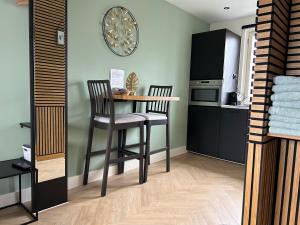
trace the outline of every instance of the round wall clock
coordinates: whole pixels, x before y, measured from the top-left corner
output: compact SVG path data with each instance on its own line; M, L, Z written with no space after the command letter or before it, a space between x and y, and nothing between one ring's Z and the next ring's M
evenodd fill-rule
M127 9L118 5L117 7L114 7L107 11L103 19L102 25L103 35L106 43L113 53L117 54L116 55L124 57L133 54L137 48L139 43L139 30L138 25L134 17L131 12Z

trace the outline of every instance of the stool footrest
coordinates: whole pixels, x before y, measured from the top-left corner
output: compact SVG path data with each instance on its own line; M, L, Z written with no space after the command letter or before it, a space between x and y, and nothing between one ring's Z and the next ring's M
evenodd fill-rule
M139 159L140 155L139 154L136 154L128 156L115 159L113 159L109 160L109 163L112 164L116 164L121 163L126 161L135 159Z
M163 152L167 150L166 146L165 148L163 148L155 150L150 151L150 155L158 153Z

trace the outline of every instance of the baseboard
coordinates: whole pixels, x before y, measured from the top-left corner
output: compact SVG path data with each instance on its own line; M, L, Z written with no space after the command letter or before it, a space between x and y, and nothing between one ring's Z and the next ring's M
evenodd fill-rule
M4 206L10 205L18 202L18 200L19 192L14 192L3 195L0 195L0 208ZM82 185L83 181L83 175L79 175L77 176L69 177L68 180L68 190L78 187ZM101 180L102 179L103 169L99 170L89 172L89 183ZM136 160L132 160L125 163L125 172L127 172L131 170L137 169L140 163ZM153 155L151 155L151 164L160 161L165 160L166 156L165 152L161 152ZM183 147L175 148L171 150L171 157L174 157L187 153L186 147L185 146ZM22 190L22 200L23 202L27 202L31 200L31 188L27 188ZM109 174L108 176L110 177L117 174L117 166L111 166L109 170Z

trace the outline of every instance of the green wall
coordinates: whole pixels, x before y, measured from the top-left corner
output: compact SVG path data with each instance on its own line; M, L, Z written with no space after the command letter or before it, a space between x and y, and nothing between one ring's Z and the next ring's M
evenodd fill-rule
M23 154L21 148L22 144L30 143L30 134L28 129L20 129L18 124L22 121L27 121L30 119L29 66L29 43L28 12L28 7L17 7L14 0L0 0L0 26L1 30L0 41L0 74L1 78L0 87L0 146L0 160L6 160L19 157ZM10 191L14 185L12 180L8 182L6 181L0 181L0 194L6 193Z
M136 72L140 79L140 94L145 94L150 84L165 85L174 85L174 95L182 97L180 102L172 104L171 115L172 148L185 146L188 96L188 87L191 43L191 34L209 30L209 25L162 0L113 0L85 0L70 0L68 4L68 23L69 29L68 62L69 128L68 132L69 142L69 161L68 168L69 176L82 174L87 140L90 109L86 81L90 79L109 79L109 69L114 68L124 69L127 73ZM0 23L2 28L9 27L8 36L0 35L0 52L2 79L0 92L1 106L5 109L0 111L1 116L0 131L0 142L2 146L0 153L0 160L13 158L21 155L20 145L29 141L29 132L18 128L19 121L25 121L29 119L29 98L28 33L27 8L16 7L13 0L0 1ZM136 18L140 29L140 44L137 50L132 56L123 58L115 55L109 50L104 41L101 30L101 21L106 11L117 4L129 8ZM156 149L164 144L164 128L153 128L152 145ZM105 144L106 132L96 131L95 136L94 149L102 149ZM93 158L91 169L98 169L102 167L103 161L101 157ZM117 107L119 112L130 112L131 105L127 103L119 103ZM129 134L129 144L137 141L137 132L132 130ZM5 188L0 182L0 193L6 193L9 187Z
M209 30L208 24L201 22L196 18L162 0L113 0L91 0L87 1L77 0L71 0L69 6L69 102L69 175L73 176L82 172L88 132L89 114L89 99L86 84L87 79L109 79L109 69L114 68L124 69L127 73L136 72L140 79L140 88L139 93L145 94L150 84L165 85L174 85L174 95L182 97L180 102L172 104L171 115L172 148L185 146L186 132L188 88L191 41L191 33ZM104 41L101 30L101 21L106 11L117 4L128 8L136 18L140 29L140 44L137 50L132 56L123 58L115 55L109 50ZM162 147L165 140L163 128L153 128L152 143L153 148ZM96 142L93 148L98 150L104 147L106 135L102 132L98 132L94 135ZM97 169L101 167L103 160L99 157L92 160L92 169ZM130 105L122 103L118 108L123 112L130 112ZM130 136L129 142L136 140L137 135L134 131Z

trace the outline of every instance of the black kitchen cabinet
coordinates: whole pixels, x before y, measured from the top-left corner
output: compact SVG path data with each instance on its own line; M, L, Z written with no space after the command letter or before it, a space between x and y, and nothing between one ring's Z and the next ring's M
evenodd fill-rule
M226 29L221 30L213 31L202 33L192 35L192 45L191 62L190 79L193 80L232 80L233 75L238 73L239 58L240 50L240 44L241 38L237 35Z
M193 106L189 106L188 120L187 143L187 148L188 150L214 157L218 157L219 153L218 148L218 144L219 134L220 129L219 128L220 124L221 108L217 107L207 107Z
M245 109L235 109L215 107L195 106L189 106L188 118L187 141L187 150L193 152L197 153L244 164L245 163L247 144L247 140L249 117L249 111Z
M221 112L220 138L219 145L219 150L220 158L244 164L246 159L247 137L248 131L249 111L247 110L231 109L223 108Z

